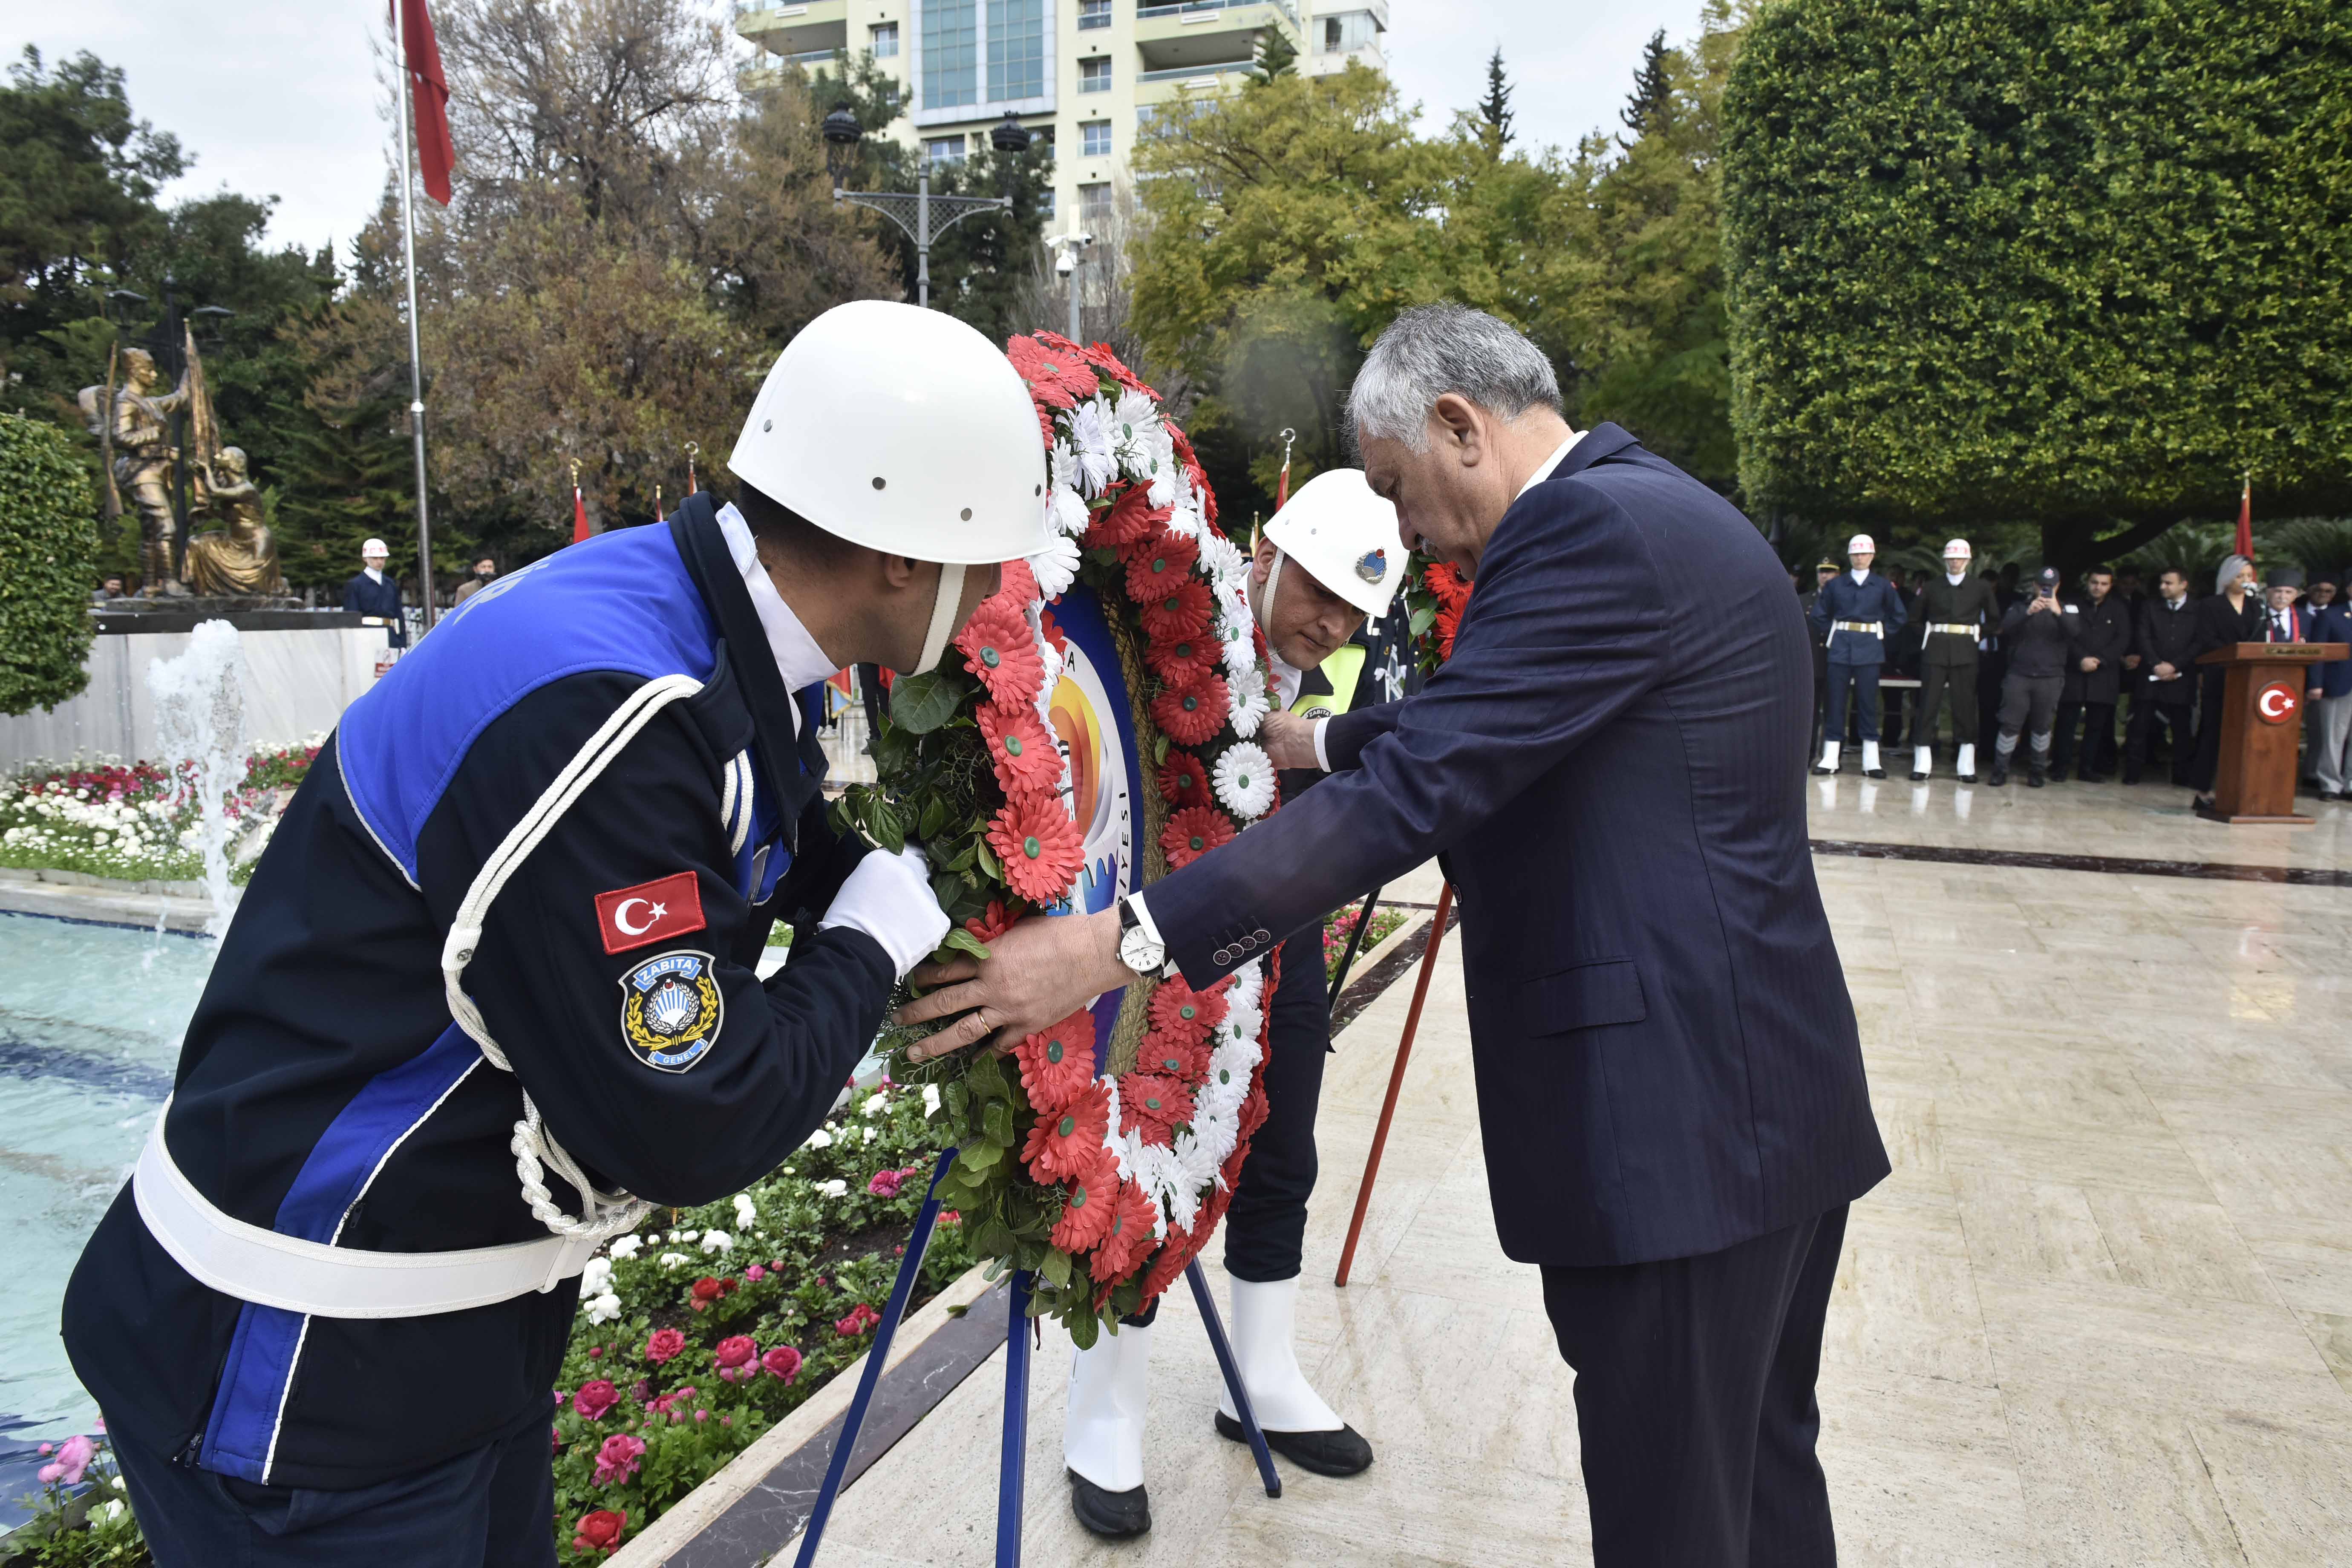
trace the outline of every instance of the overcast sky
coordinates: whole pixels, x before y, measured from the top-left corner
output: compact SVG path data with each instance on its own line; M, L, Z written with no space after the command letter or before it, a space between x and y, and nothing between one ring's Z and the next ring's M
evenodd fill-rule
M28 42L52 61L86 48L125 69L133 112L178 137L195 160L192 173L165 193L172 199L221 189L279 197L270 239L310 246L347 241L373 205L384 176L389 138L380 119L369 39L385 14L382 0L237 0L234 5L172 5L152 0L0 0L0 37L12 58ZM1696 31L1701 0L1390 0L1389 64L1406 99L1423 105L1425 129L1442 129L1453 109L1471 107L1484 91L1486 58L1499 42L1513 82L1522 142L1567 145L1595 126L1614 126L1644 38L1660 26L1676 42Z

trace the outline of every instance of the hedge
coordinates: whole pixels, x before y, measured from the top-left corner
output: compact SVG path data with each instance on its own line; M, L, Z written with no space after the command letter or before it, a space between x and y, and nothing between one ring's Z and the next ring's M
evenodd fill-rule
M19 715L53 706L84 689L88 678L85 666L93 633L89 610L99 542L90 486L65 433L52 426L15 415L0 414L0 714Z

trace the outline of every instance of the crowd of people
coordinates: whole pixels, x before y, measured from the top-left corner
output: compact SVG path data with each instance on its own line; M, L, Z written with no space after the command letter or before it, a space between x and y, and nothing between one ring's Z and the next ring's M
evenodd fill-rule
M1992 752L1983 784L2004 786L2021 763L2030 787L2064 779L2137 784L2160 763L2173 784L2195 790L2196 809L2210 816L2220 752L2224 670L2196 663L2201 654L2239 642L2352 642L2352 608L2340 576L2275 566L2260 579L2251 560L2235 554L2223 561L2209 593L2197 595L2185 570L2166 568L2150 586L2139 570L2093 566L2070 584L2050 566L2027 582L2015 563L1978 574L1969 542L1954 538L1943 549L1943 572L1907 584L1899 566L1874 570L1874 541L1858 533L1849 542L1846 566L1824 558L1810 588L1792 572L1814 637L1818 776L1840 772L1848 743L1858 743L1865 776L1885 778L1880 748L1912 743L1911 781L1931 777L1948 711L1956 776L1975 784L1979 740L1990 736ZM2352 775L2352 660L2313 664L2307 687L2301 780L2322 801L2346 800Z

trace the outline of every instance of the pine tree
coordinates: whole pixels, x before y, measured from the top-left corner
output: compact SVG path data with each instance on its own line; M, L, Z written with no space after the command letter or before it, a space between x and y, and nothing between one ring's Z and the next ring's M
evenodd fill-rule
M1667 47L1665 31L1661 27L1645 44L1643 60L1636 72L1634 88L1621 113L1621 121L1637 138L1663 127L1672 110L1673 73L1676 52ZM1631 145L1621 136L1620 146Z
M1509 107L1512 89L1506 76L1501 50L1497 45L1488 63L1486 96L1479 103L1479 114L1493 130L1497 146L1507 145L1512 137L1512 126L1515 116Z
M1297 50L1278 26L1268 26L1260 33L1255 69L1259 81L1269 81L1283 76L1296 74Z

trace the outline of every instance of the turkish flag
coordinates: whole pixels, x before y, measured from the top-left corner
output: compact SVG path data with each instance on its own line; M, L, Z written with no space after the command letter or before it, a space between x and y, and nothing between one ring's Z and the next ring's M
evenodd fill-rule
M643 884L598 894L594 901L601 938L606 953L613 955L704 929L707 923L699 901L698 881L695 873L687 870Z
M592 532L584 508L584 501L579 487L575 484L574 490L575 510L574 527L572 542L582 542L589 538Z
M396 0L402 43L413 92L416 149L425 188L431 197L445 206L451 201L450 174L454 163L454 151L447 122L446 105L449 94L436 41L425 0Z
M2235 550L2236 553L2251 561L2254 555L2251 522L2251 474L2245 477L2242 493L2241 510L2238 517Z

